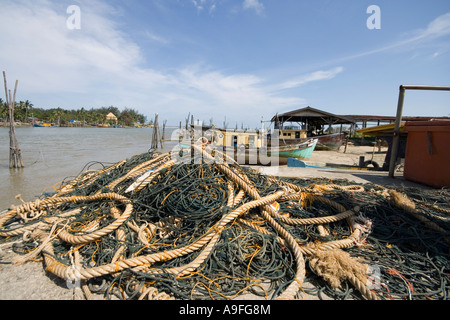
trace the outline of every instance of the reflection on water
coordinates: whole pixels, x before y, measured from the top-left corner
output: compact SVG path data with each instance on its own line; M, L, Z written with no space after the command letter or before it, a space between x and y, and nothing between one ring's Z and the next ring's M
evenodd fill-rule
M44 190L48 188L51 192L53 186L68 177L75 177L89 165L90 170L103 168L102 164L108 165L148 151L150 147L153 129L149 128L53 128L16 127L16 133L25 168L18 170L9 170L9 128L0 127L0 211L6 209L12 204L20 204L20 201L15 199L16 194L21 194L24 201L32 201L39 197ZM175 144L174 142L164 142L164 151L170 151ZM166 138L169 138L174 129L166 127Z

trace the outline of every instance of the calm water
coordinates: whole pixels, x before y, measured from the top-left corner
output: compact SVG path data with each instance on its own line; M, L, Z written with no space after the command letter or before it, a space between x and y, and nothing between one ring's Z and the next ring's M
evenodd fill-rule
M24 201L32 201L39 197L44 190L58 183L65 178L77 176L89 163L91 169L101 169L102 165L97 162L108 165L148 151L151 145L153 129L149 128L62 128L16 127L16 133L18 142L25 168L18 170L9 170L9 128L0 127L0 212L6 209L12 204L20 204L20 201L15 199L16 194L21 194ZM168 151L174 146L174 142L165 142L163 151ZM170 138L173 128L166 128L166 138Z

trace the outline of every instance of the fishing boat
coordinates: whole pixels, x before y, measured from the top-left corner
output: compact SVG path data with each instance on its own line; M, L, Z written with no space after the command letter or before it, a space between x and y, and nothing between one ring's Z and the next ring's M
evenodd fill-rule
M347 135L346 133L332 133L334 134L329 134L325 135L315 136L318 140L316 147L316 150L339 150L339 149L345 142Z
M281 158L287 159L288 158L308 159L311 157L312 153L316 147L318 140L317 138L310 138L296 143L281 145L277 147L273 147L268 150L269 155L276 155Z
M273 164L283 164L287 162L287 158L309 159L318 141L316 138L308 138L292 143L282 143L282 139L278 139L279 134L276 132L266 133L262 130L242 130L244 129L226 130L213 127L201 132L201 138L193 139L186 139L186 136L180 140L180 147L185 149L191 147L191 141L209 145L210 148L223 152L240 164L260 164L264 165Z
M53 123L34 123L34 125L32 126L37 127L58 127L58 125Z
M338 150L342 146L345 141L346 135L345 133L337 133L321 135L311 136L308 135L306 130L299 129L295 128L283 128L278 130L279 142L282 146L283 145L299 144L313 138L317 139L316 150Z

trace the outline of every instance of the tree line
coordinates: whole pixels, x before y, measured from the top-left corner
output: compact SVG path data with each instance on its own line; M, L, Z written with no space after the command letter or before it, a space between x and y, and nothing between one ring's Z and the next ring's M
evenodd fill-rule
M53 122L59 124L63 124L73 120L83 124L102 124L104 123L115 124L115 121L107 120L106 117L111 111L117 118L117 125L132 126L136 123L144 124L147 121L146 116L131 108L125 108L121 111L118 107L113 106L87 109L83 107L80 109L74 109L68 110L60 108L51 108L47 109L41 108L35 108L29 100L16 102L14 112L14 117L15 121L20 121L26 123L33 121L33 119L38 119L42 121ZM8 117L8 107L5 102L0 97L0 117L5 121Z

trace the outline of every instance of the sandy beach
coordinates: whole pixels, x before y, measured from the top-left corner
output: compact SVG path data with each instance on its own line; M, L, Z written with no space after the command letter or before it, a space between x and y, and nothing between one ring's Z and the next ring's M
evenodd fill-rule
M255 169L264 174L284 177L311 178L346 179L358 183L369 183L378 184L386 186L405 186L427 188L427 186L404 179L401 166L394 176L394 178L388 176L388 171L373 170L372 166L362 169L358 167L361 155L366 161L370 160L375 161L382 168L388 148L384 146L378 152L378 147L368 146L357 146L349 143L346 150L342 147L337 151L329 151L315 150L310 159L304 161L306 165L312 167L290 167L286 165L282 165L277 167L251 166Z
M372 160L378 163L380 167L382 166L386 156L387 151L387 147L382 146L379 152L378 147L368 146L357 146L351 143L347 145L346 151L345 146L341 146L338 151L330 151L314 150L311 157L307 162L307 163L325 166L338 166L343 165L354 166L358 166L360 156L364 156L365 160Z

